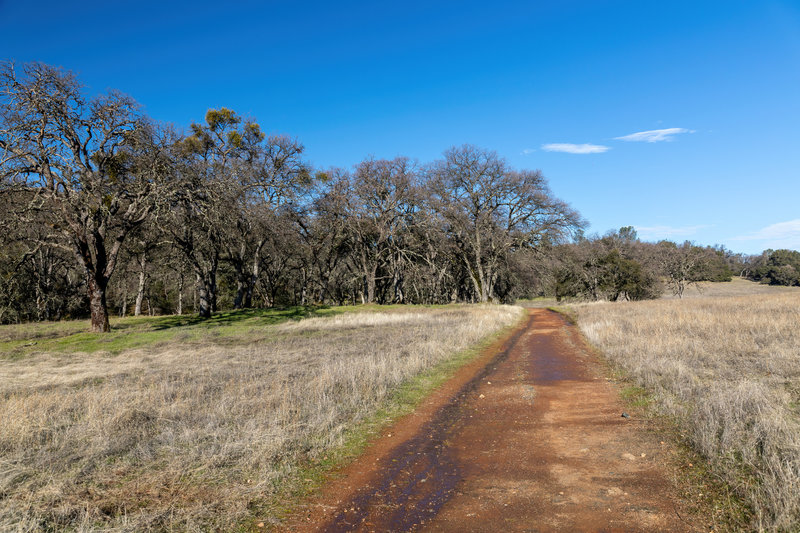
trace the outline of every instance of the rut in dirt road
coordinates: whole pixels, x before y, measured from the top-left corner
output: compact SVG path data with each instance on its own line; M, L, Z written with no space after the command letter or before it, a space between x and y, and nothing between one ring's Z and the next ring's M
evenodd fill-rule
M289 526L293 530L324 531L690 531L691 527L680 519L679 500L662 463L668 452L634 421L622 417L618 394L599 374L596 361L572 325L550 310L531 310L527 323L513 334L501 348L488 353L454 379L448 397L435 397L408 419L400 420L335 482Z

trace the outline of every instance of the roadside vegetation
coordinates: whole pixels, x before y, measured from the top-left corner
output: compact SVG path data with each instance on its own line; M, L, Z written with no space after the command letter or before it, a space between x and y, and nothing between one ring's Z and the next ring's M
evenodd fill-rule
M771 287L741 280L731 283L701 284L698 290L686 291L690 298L639 302L578 304L570 308L585 336L635 383L648 391L656 408L674 420L691 445L708 461L708 471L726 482L751 509L753 530L796 531L800 526L800 329L800 289L791 287Z
M110 337L111 351L64 342L86 328L84 324L49 324L37 339L47 351L25 351L0 362L0 531L48 531L112 529L117 531L247 529L259 523L276 523L292 495L319 481L320 473L360 446L371 431L414 402L453 371L453 361L463 362L472 348L521 318L521 308L505 306L450 306L430 308L405 306L378 311L361 308L360 312L342 313L340 308L309 313L334 315L288 321L301 311L223 314L196 324L184 317L140 318L121 322ZM16 326L3 326L0 331L3 342L19 342L25 331ZM128 340L148 338L148 345L126 344L126 328L141 332Z

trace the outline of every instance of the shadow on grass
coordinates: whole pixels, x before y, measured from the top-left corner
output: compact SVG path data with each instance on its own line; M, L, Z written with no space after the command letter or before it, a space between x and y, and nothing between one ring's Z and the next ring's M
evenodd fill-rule
M332 308L328 306L293 306L280 308L236 310L214 313L209 319L194 315L178 315L154 317L129 317L113 319L111 331L107 333L96 333L65 328L46 337L23 338L0 342L0 359L18 358L36 351L77 352L94 352L100 350L117 354L128 349L159 345L168 342L194 340L210 337L210 342L236 342L237 337L242 343L252 333L261 328L288 321L318 316L328 316L345 312L345 308Z
M270 325L289 320L298 320L315 316L322 316L336 312L328 306L293 306L279 308L235 310L215 313L209 318L204 318L197 315L177 315L154 318L149 319L151 329L156 331L189 326L201 326L210 327L230 325L248 321L256 321L261 325ZM120 324L113 329L123 329L137 325Z

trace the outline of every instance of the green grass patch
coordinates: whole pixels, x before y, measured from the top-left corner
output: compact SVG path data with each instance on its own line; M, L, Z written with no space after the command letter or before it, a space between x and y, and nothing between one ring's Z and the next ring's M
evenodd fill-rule
M628 385L621 389L620 394L625 401L630 405L639 408L645 408L649 407L653 400L652 395L645 389L641 387L633 385Z
M383 305L372 304L353 306L297 306L281 308L236 310L214 313L211 318L205 319L195 315L142 316L138 317L111 317L111 331L107 333L89 333L89 320L32 323L0 326L0 359L19 359L31 354L43 352L72 353L78 352L91 353L101 351L116 355L126 350L158 346L178 342L182 344L242 344L263 339L264 327L292 320L324 316L331 316L347 312L409 312L416 308L440 308L446 305Z
M753 511L740 496L736 494L731 484L720 478L708 464L708 460L696 451L685 434L681 432L678 422L664 417L658 417L657 422L663 435L667 435L670 442L676 448L672 466L677 470L677 483L691 515L701 516L712 525L712 531L747 531L751 529ZM750 483L752 479L743 482Z
M204 319L194 315L172 315L168 316L112 318L111 323L112 330L107 333L90 333L88 321L72 321L0 326L0 358L15 359L38 352L50 352L65 353L84 352L89 353L101 351L116 355L126 350L164 345L177 342L184 344L200 343L235 344L251 342L263 337L263 328L283 322L318 316L329 316L355 310L362 311L375 310L373 306L352 307L298 306L285 308L237 310L216 313L210 318Z

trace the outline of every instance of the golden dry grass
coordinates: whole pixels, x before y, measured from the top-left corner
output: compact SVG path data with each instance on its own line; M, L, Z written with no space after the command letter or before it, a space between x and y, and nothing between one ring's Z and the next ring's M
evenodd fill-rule
M689 299L717 297L732 297L756 295L794 294L800 298L800 287L780 286L774 286L762 284L742 278L735 277L729 282L700 282L690 285L683 294L683 299ZM664 299L678 299L678 296L674 294L671 290L666 290L662 297Z
M720 476L742 496L753 510L753 529L783 531L800 529L800 323L800 290L779 290L738 281L735 285L717 284L707 290L703 298L626 303L604 303L573 306L579 325L587 338L640 385L653 392L658 407L681 425L694 447L709 460L710 471Z
M439 309L357 313L268 326L258 342L247 345L182 347L178 344L124 352L115 356L99 353L36 354L19 360L0 360L0 531L15 531L112 529L116 531L167 530L231 530L256 520L274 523L274 499L304 472L304 466L341 447L347 433L385 404L399 385L519 319L522 309L505 306L453 306Z

